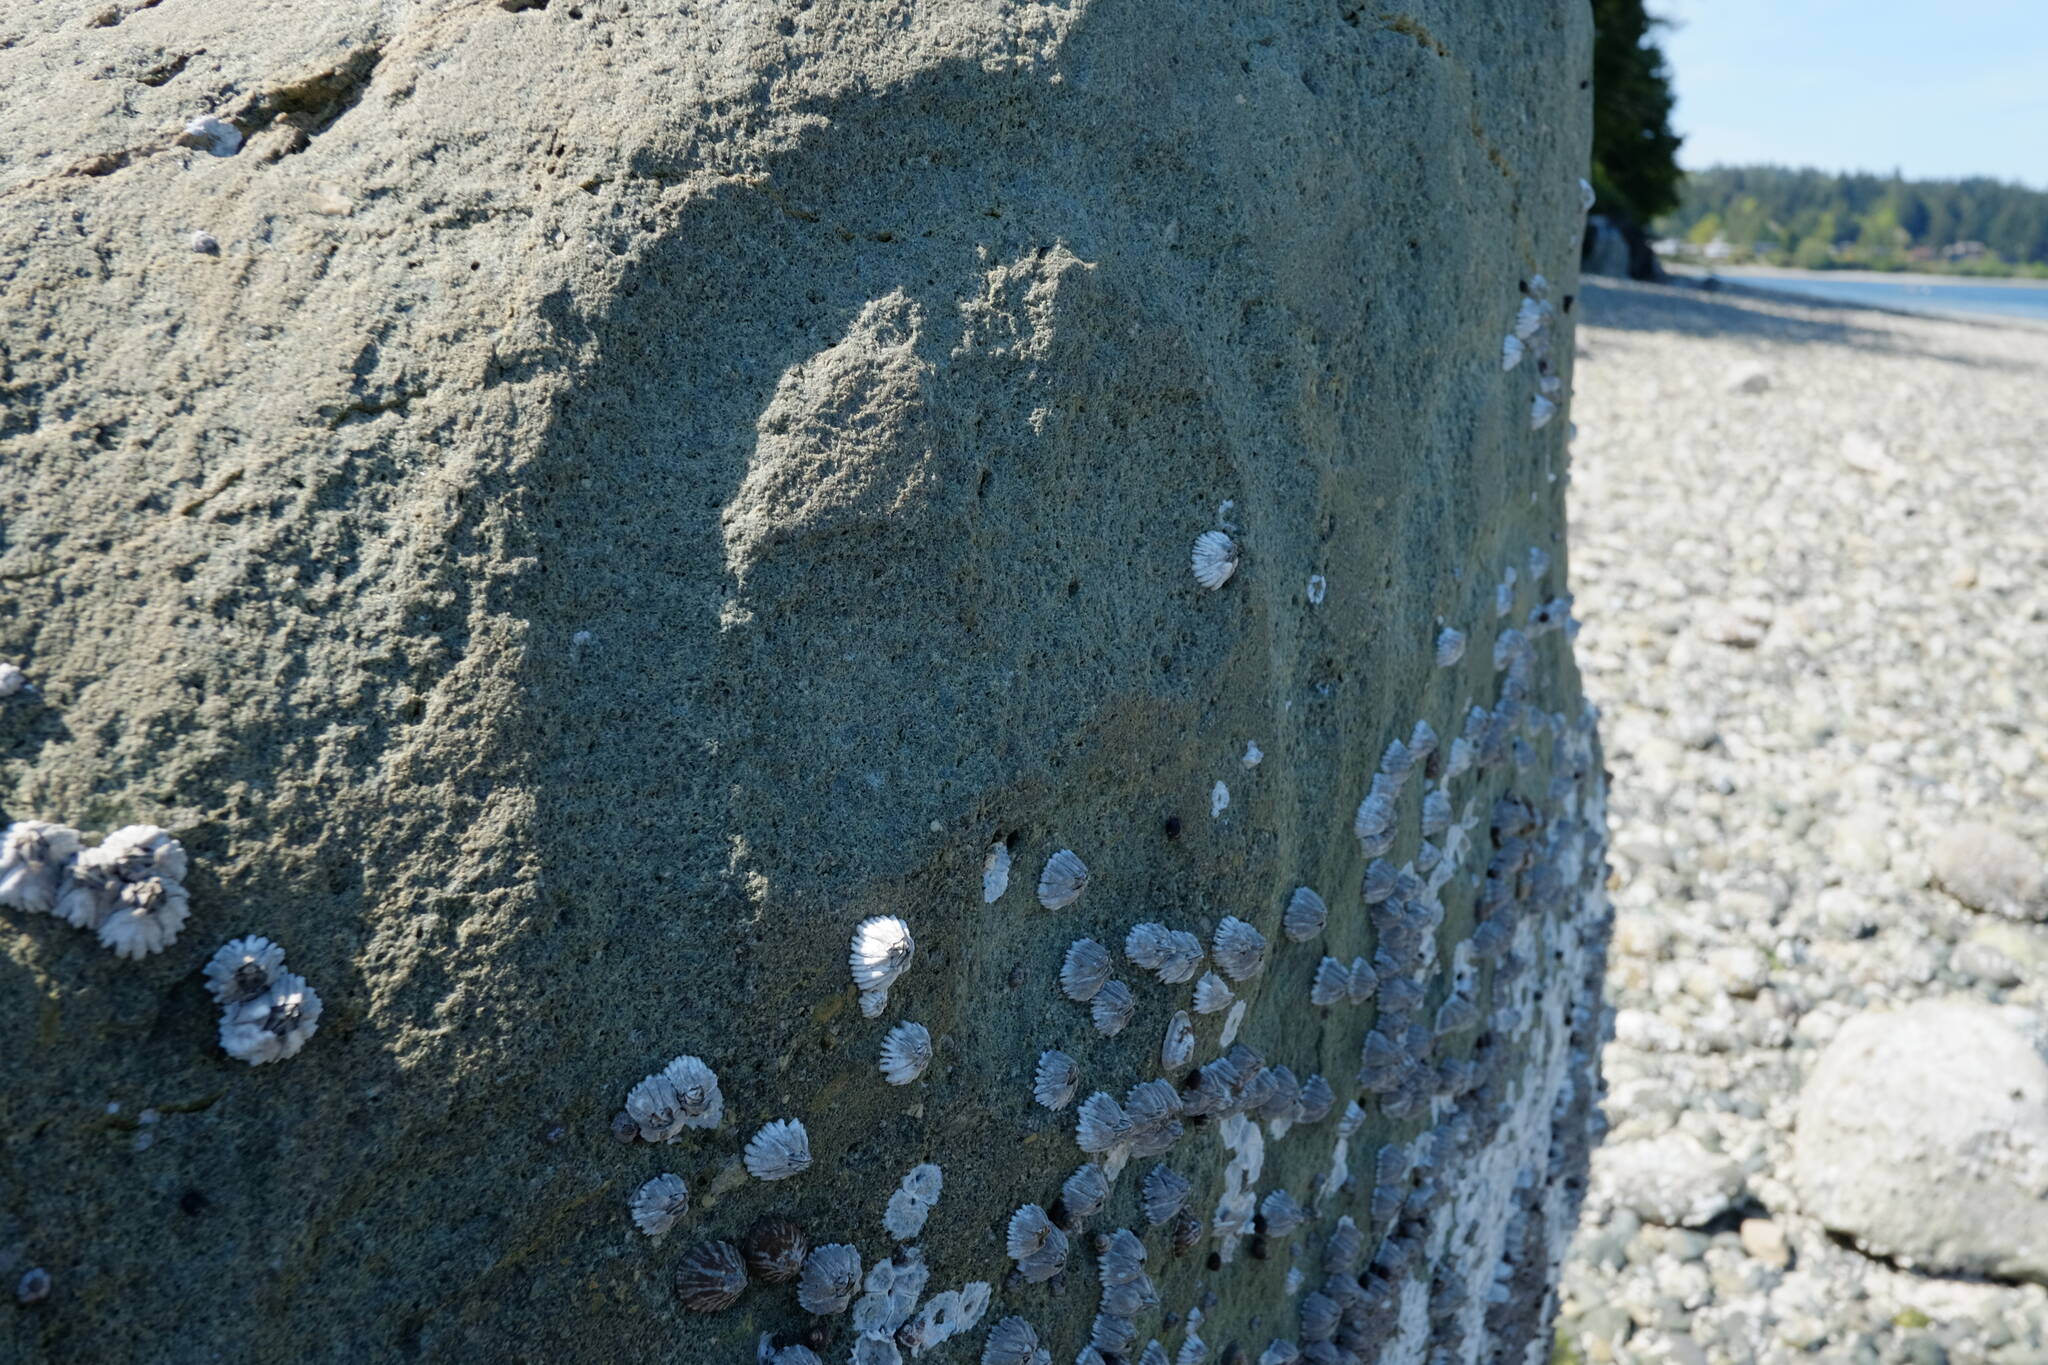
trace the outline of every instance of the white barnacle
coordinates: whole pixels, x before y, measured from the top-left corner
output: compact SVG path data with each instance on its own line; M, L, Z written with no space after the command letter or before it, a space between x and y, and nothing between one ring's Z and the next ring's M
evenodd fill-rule
M1532 397L1529 415L1529 425L1532 430L1540 429L1549 423L1556 414L1557 404L1550 398L1540 393Z
M1356 1099L1348 1102L1344 1113L1340 1116L1337 1130L1340 1138L1349 1139L1357 1134L1369 1117L1367 1112Z
M933 1058L933 1041L925 1025L906 1021L895 1026L885 1037L880 1052L880 1069L888 1084L898 1086L910 1084L923 1074Z
M80 850L80 832L62 824L31 820L11 823L0 841L0 904L33 913L48 913L55 907L65 874Z
M1303 1124L1314 1124L1326 1117L1335 1104L1335 1093L1329 1082L1319 1074L1314 1074L1300 1084L1296 1121Z
M1241 759L1242 766L1247 769L1255 768L1262 760L1264 756L1263 751L1255 741L1247 741L1245 751Z
M1353 959L1349 972L1348 995L1351 1005L1361 1006L1375 994L1378 984L1376 973L1364 957L1360 956Z
M25 673L19 666L10 661L0 660L0 701L10 698L26 690L33 691Z
M1193 979L1204 958L1204 951L1199 938L1186 930L1169 930L1160 946L1157 962L1153 969L1158 979L1164 984L1180 984Z
M216 1001L223 1005L239 1005L254 1000L271 990L284 965L285 956L281 947L264 937L250 936L229 941L216 951L204 968L206 988Z
M139 958L156 953L173 944L189 918L189 896L182 883L152 877L120 885L115 905L98 926L99 941L122 958Z
M1283 915L1283 929L1287 937L1293 942L1307 942L1323 932L1328 920L1328 908L1326 902L1311 887L1299 886L1293 893Z
M805 1258L798 1285L798 1301L803 1310L821 1316L842 1313L849 1307L862 1279L861 1259L856 1248L848 1244L828 1244L812 1249Z
M1510 332L1503 338L1502 349L1502 371L1511 371L1517 367L1523 358L1525 348L1524 339Z
M1395 801L1383 792L1372 792L1361 802L1354 816L1353 833L1363 847L1379 850L1367 856L1379 856L1391 842L1391 835L1396 813Z
M1110 1195L1109 1180L1102 1166L1092 1162L1081 1165L1063 1182L1059 1203L1066 1216L1064 1220L1069 1228L1076 1226L1076 1220L1085 1219L1100 1211Z
M1174 1365L1206 1365L1208 1358L1208 1347L1201 1337L1191 1330L1174 1358Z
M1371 862L1367 867L1362 880L1362 897L1367 905L1379 904L1393 895L1397 884L1398 870L1395 865L1381 857Z
M1589 180L1583 177L1578 180L1581 213L1587 213L1591 210L1597 200L1597 195Z
M1007 845L1000 840L990 846L984 858L982 891L985 904L993 904L1005 894L1008 886L1012 857Z
M1037 887L1038 899L1044 908L1052 910L1062 909L1074 903L1087 888L1090 874L1086 864L1071 850L1063 849L1054 853L1044 865Z
M629 1092L626 1106L628 1115L634 1119L644 1140L674 1142L684 1128L713 1129L722 1122L722 1093L715 1073L699 1058L686 1054L672 1059L661 1071L645 1078Z
M1229 1007L1235 998L1229 986L1214 971L1206 972L1196 984L1193 997L1193 1006L1196 1013L1211 1014L1222 1011Z
M1017 1209L1010 1218L1006 1231L1006 1254L1017 1264L1019 1272L1026 1281L1036 1283L1050 1279L1062 1269L1066 1259L1068 1244L1064 1233L1055 1226L1043 1208L1035 1204L1026 1204Z
M1463 657L1466 644L1466 637L1463 632L1450 627L1445 627L1439 632L1435 644L1435 662L1438 667L1452 667Z
M943 1175L940 1167L931 1163L922 1163L911 1169L891 1196L885 1209L884 1228L896 1241L907 1241L917 1236L921 1231L932 1208L936 1205L943 1187Z
M1456 778L1470 771L1474 764L1476 756L1474 746L1471 741L1461 736L1452 740L1448 748L1443 770L1445 778Z
M771 1347L771 1335L764 1333L759 1355L759 1365L823 1365L822 1358L809 1348L801 1345L793 1345L776 1348Z
M1135 1344L1137 1328L1134 1318L1106 1311L1097 1313L1091 1328L1090 1348L1101 1354L1103 1358L1123 1360Z
M1186 1206L1191 1190L1189 1181L1163 1164L1156 1164L1145 1176L1141 1186L1142 1204L1148 1223L1156 1227L1173 1219Z
M986 1339L980 1365L1052 1365L1052 1354L1043 1346L1035 1329L1023 1317L1012 1315L1002 1319L991 1329Z
M1141 922L1126 932L1124 951L1132 964L1148 970L1157 968L1163 960L1170 931L1164 925L1153 922Z
M1231 1006L1225 1016L1224 1024L1219 1036L1219 1045L1229 1047L1236 1039L1248 1009L1248 1000L1238 999Z
M1095 1029L1104 1036L1115 1036L1129 1024L1135 1012L1135 997L1130 988L1120 981L1111 980L1104 983L1090 1001L1091 1017Z
M1190 1016L1186 1010L1177 1010L1170 1019L1161 1045L1160 1060L1163 1068L1171 1070L1185 1065L1191 1058L1195 1045L1195 1036Z
M1201 534L1194 543L1190 558L1191 568L1198 582L1205 588L1212 590L1220 589L1234 574L1239 564L1241 551L1237 543L1227 532L1211 529Z
M1260 1206L1260 1215L1266 1232L1270 1235L1283 1237L1291 1233L1306 1220L1307 1214L1285 1189L1275 1189L1266 1196Z
M1077 1115L1076 1136L1077 1144L1084 1153L1104 1154L1130 1138L1132 1123L1114 1097L1099 1090L1083 1101Z
M688 1210L690 1201L687 1185L681 1177L672 1173L664 1173L649 1180L639 1187L629 1201L629 1210L636 1228L650 1236L657 1236L667 1232Z
M1307 583L1306 596L1309 603L1313 606L1320 606L1325 599L1327 591L1327 580L1324 575L1319 573L1310 575Z
M1152 1339L1148 1344L1144 1351L1138 1358L1136 1365L1170 1365L1170 1359L1165 1348L1157 1339Z
M1528 549L1527 556L1529 571L1532 579L1541 578L1550 565L1550 556L1538 546L1532 545Z
M1072 1057L1060 1050L1045 1050L1040 1054L1035 1073L1033 1094L1036 1102L1050 1110L1057 1111L1071 1103L1076 1092L1078 1081L1078 1065Z
M1321 960L1314 975L1311 990L1311 1004L1326 1008L1345 1002L1349 998L1350 974L1348 967L1336 957L1325 956Z
M1112 964L1108 950L1093 938L1082 938L1073 942L1067 950L1059 976L1060 987L1068 998L1078 1003L1086 1003L1093 1000L1110 977Z
M1142 1266L1147 1254L1141 1240L1127 1228L1120 1228L1099 1245L1098 1270L1101 1281L1106 1285L1131 1283L1144 1274Z
M1295 1365L1301 1358L1300 1352L1294 1343L1281 1339L1274 1339L1258 1357L1257 1365Z
M1542 327L1547 319L1547 309L1543 303L1533 298L1524 298L1519 305L1514 325L1514 335L1526 341L1534 336Z
M1412 730L1407 746L1413 758L1418 761L1425 760L1436 751L1439 741L1435 730L1426 719L1419 719Z
M1227 785L1219 779L1213 784L1210 800L1211 818L1218 818L1230 804L1231 796Z
M992 1295L991 1286L982 1281L972 1281L957 1290L944 1291L931 1297L914 1320L899 1330L898 1338L910 1346L912 1355L916 1356L970 1329L977 1324L985 1312Z
M808 1170L812 1161L807 1132L799 1119L782 1119L768 1122L749 1140L743 1154L744 1163L750 1174L763 1181L772 1181L790 1178Z
M1469 998L1460 994L1451 994L1440 1006L1434 1019L1434 1032L1440 1036L1458 1033L1476 1027L1479 1022L1479 1010Z
M1266 940L1253 925L1234 916L1225 916L1219 923L1212 938L1212 953L1218 965L1231 980L1241 983L1258 975L1265 965Z
M879 1336L863 1335L856 1340L849 1360L851 1365L902 1365L902 1354L895 1341L889 1334Z
M1442 833L1449 827L1453 817L1452 806L1448 793L1439 788L1427 792L1422 804L1421 813L1421 829L1425 837L1433 837Z
M202 115L189 120L174 141L179 145L201 149L216 157L230 157L242 147L243 135L233 124L214 115Z
M907 923L896 916L874 916L862 921L855 930L849 949L849 968L853 983L860 993L862 1012L867 1018L879 1017L885 1007L889 989L908 967L914 958L915 944Z
M316 1032L323 1005L318 995L303 979L288 971L281 971L267 993L243 1004L225 1006L219 1026L219 1039L224 1052L249 1064L259 1065L293 1057Z

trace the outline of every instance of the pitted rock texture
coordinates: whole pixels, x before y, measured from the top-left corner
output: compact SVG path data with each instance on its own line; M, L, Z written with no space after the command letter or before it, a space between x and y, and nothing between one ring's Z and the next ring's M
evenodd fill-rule
M1198 1304L1213 1358L1290 1335L1336 1217L1358 1219L1373 1300L1344 1325L1358 1359L1540 1355L1597 1099L1605 793L1565 631L1537 632L1530 613L1564 591L1565 420L1529 430L1536 366L1500 371L1524 281L1573 290L1591 36L1583 6L871 3L177 4L52 2L0 15L11 133L0 157L0 648L41 690L0 701L0 818L168 826L191 851L192 924L168 953L130 964L48 918L1 911L0 1266L47 1268L50 1294L0 1318L0 1358L737 1360L812 1327L788 1286L755 1285L723 1314L685 1314L672 1289L684 1250L778 1211L877 1260L886 1199L915 1162L946 1171L920 1241L936 1292L989 1281L987 1317L940 1353L969 1360L997 1318L1021 1313L1069 1360L1096 1312L1094 1231L1142 1230L1160 1299L1135 1329L1179 1352ZM1032 1104L1029 1076L1042 1048L1076 1057L1084 1096L1156 1077L1162 1029L1189 996L1117 960L1136 1018L1109 1039L1054 984L1066 944L1153 917L1202 937L1233 913L1265 934L1267 968L1241 984L1240 1041L1338 1096L1322 1121L1192 1125L1166 1159L1192 1181L1202 1240L1178 1258L1138 1211L1139 1158L1075 1241L1066 1287L1010 1285L1002 1228L1079 1165L1072 1118ZM1434 927L1412 963L1419 1009L1308 1005L1318 959L1376 954L1351 818L1389 741L1427 718L1449 746L1477 707L1488 755L1457 778L1417 766L1389 859L1422 862L1420 788L1448 790L1456 825L1416 903ZM325 999L320 1034L290 1061L253 1069L221 1056L198 968L229 937L272 937ZM718 1072L724 1122L658 1147L613 1139L627 1088L685 1052ZM882 1018L862 1017L845 966L855 923L900 913L919 945ZM1224 1126L1251 1194L1288 1190L1312 1218L1261 1256L1215 1217L1227 1190ZM782 1117L805 1122L813 1168L770 1186L740 1167L746 1137ZM631 1226L631 1193L670 1170L689 1184L691 1209L659 1242ZM936 1057L912 1085L882 1083L879 1040L905 1019L929 1028ZM1364 1094L1353 1078L1375 1025L1405 1040L1405 1092ZM1221 592L1192 581L1192 540L1227 522L1245 557ZM1087 858L1087 895L1048 913L1030 888L1055 849ZM1437 1163L1410 1171L1371 1223L1375 1153L1394 1142ZM1299 884L1330 902L1321 941L1289 943L1279 917ZM1482 1022L1435 1045L1425 1024L1455 987ZM994 840L1017 857L1008 895L984 907L980 868ZM243 133L232 156L178 142L206 114ZM1221 1054L1221 1014L1197 1017L1195 1063ZM1473 640L1454 668L1432 661L1443 624ZM1492 642L1510 626L1531 636L1498 673Z

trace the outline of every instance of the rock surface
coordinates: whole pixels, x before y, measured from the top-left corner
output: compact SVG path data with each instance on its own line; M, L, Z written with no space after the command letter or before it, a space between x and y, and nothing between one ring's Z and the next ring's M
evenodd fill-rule
M2004 829L1976 822L1966 822L1940 836L1929 852L1930 869L1937 883L1967 906L2016 920L2048 921L2048 862L2025 842Z
M1594 1195L1602 1205L1628 1209L1643 1221L1674 1227L1697 1227L1711 1222L1736 1204L1743 1191L1743 1171L1734 1161L1707 1151L1696 1139L1678 1132L1655 1138L1611 1144L1600 1151Z
M1804 1205L1818 1220L1871 1252L1932 1272L2048 1282L2048 1068L2032 1042L1991 1008L1968 1001L1926 1001L1895 1011L1865 1014L1848 1021L1821 1054L1800 1095L1792 1174Z
M1601 769L1558 613L1566 421L1528 428L1538 384L1568 373L1590 37L1584 7L903 2L192 4L54 0L0 16L10 128L0 167L0 650L38 684L0 709L0 817L169 826L192 853L192 924L168 953L120 963L48 917L3 914L0 1262L50 1271L49 1297L0 1319L4 1359L739 1360L813 1326L788 1287L755 1286L722 1314L685 1314L672 1287L686 1249L780 1211L877 1261L887 1198L915 1162L946 1172L920 1240L934 1293L982 1281L1071 1360L1095 1314L1094 1242L1077 1229L1065 1288L1010 1284L1004 1225L1082 1163L1073 1118L1031 1102L1039 1051L1072 1053L1086 1095L1146 1080L1187 993L1116 960L1135 1018L1108 1038L1054 984L1067 943L1155 916L1202 938L1235 913L1265 935L1265 970L1232 984L1245 1011L1196 1016L1198 1062L1217 1056L1225 1029L1337 1098L1319 1122L1193 1126L1164 1158L1192 1182L1205 1236L1180 1258L1138 1213L1139 1158L1087 1230L1144 1229L1160 1300L1136 1325L1178 1351L1198 1303L1214 1353L1274 1336L1339 1213L1367 1222L1378 1152L1402 1147L1366 1335L1390 1360L1516 1352L1543 1336L1589 1129L1603 915ZM1422 860L1421 788L1450 793L1407 1009L1308 1005L1320 956L1374 957L1352 817L1388 744L1426 718L1444 742L1405 785L1388 857ZM222 1057L198 967L228 937L272 937L326 1002L319 1035L291 1060L253 1069ZM724 1121L657 1148L612 1136L628 1087L681 1053L717 1070ZM846 965L856 923L903 915L918 945L881 1018L862 1015ZM807 1124L812 1170L769 1185L739 1164L749 1134L783 1117ZM1403 1093L1372 1093L1357 1131L1337 1133L1375 1019L1404 1047ZM1245 1254L1241 1197L1287 1190L1315 1217L1264 1260ZM1552 374L1501 370L1503 339L1548 274ZM659 1242L634 1230L627 1200L664 1171L688 1183L690 1208ZM876 1069L883 1034L909 1020L934 1040L930 1069L897 1087ZM1063 847L1086 858L1090 890L1058 913L1032 899L1039 869ZM1188 571L1195 536L1221 526L1244 547L1237 574L1210 593ZM1331 905L1320 941L1287 942L1279 916L1300 884ZM1455 986L1480 1020L1436 1046L1427 1021ZM1443 752L1478 707L1487 752L1454 777ZM983 860L998 841L1016 856L1007 894L982 904ZM1471 637L1461 663L1433 665L1442 624Z

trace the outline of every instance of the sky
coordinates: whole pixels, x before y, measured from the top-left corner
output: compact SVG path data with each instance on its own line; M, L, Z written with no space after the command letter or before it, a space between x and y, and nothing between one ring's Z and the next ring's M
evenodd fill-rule
M1902 171L1907 178L1949 178L1983 174L2048 190L2048 0L1650 0L1651 11L1675 22L1657 33L1672 72L1677 101L1671 123L1686 138L1679 159L1686 168L1765 162L1830 170Z

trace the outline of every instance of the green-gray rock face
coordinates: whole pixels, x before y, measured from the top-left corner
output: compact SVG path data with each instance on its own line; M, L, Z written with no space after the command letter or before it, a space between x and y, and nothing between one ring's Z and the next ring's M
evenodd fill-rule
M48 1294L0 1312L0 1358L67 1360L752 1360L764 1333L832 1360L980 1360L990 1328L1016 1314L1065 1362L1095 1335L1106 1359L1257 1360L1280 1340L1319 1360L1495 1359L1543 1342L1591 1124L1604 907L1602 775L1567 642L1564 395L1588 128L1589 20L1582 6L871 2L59 4L0 16L10 135L0 159L0 651L33 685L0 701L0 820L168 828L189 852L190 921L166 950L131 962L51 915L1 909L0 1267L48 1272ZM754 1282L723 1312L689 1311L676 1272L773 1213L881 1263L891 1194L920 1162L944 1172L916 1242L930 1280L909 1302L813 1318L792 1285ZM254 1067L223 1054L202 966L226 940L263 934L325 1006L298 1055ZM717 1074L719 1119L660 1143L614 1136L631 1087L684 1054ZM858 924L901 918L916 951L870 1015L848 968ZM1030 1203L1069 1223L1063 1273L1028 1283L1005 1250L1011 1213ZM748 1174L748 1139L779 1119L803 1123L811 1166L772 1183ZM657 1238L637 1230L628 1200L663 1172L688 1185L688 1208ZM1134 964L1125 939L1142 922L1196 937L1197 970ZM1057 983L1070 943L1105 947L1116 989L1084 1005ZM929 1031L930 1065L902 1085L883 1079L882 1040L904 1022ZM1097 1261L1119 1228L1142 1239L1144 1274L1104 1300ZM1147 1223L1144 1178L1158 1164L1189 1182L1188 1219ZM1056 1113L1032 1098L1045 1050L1075 1059L1077 1097ZM1078 899L1045 909L1037 882L1061 849L1089 869ZM1116 1174L1092 1216L1055 1201L1087 1161ZM1235 571L1212 590L1190 568L1206 532ZM1322 927L1282 918L1301 885L1328 904ZM1161 1061L1176 1010L1193 1024L1189 1059ZM983 895L993 847L1012 862L1002 895ZM1082 1151L1078 1113L1110 1130Z

